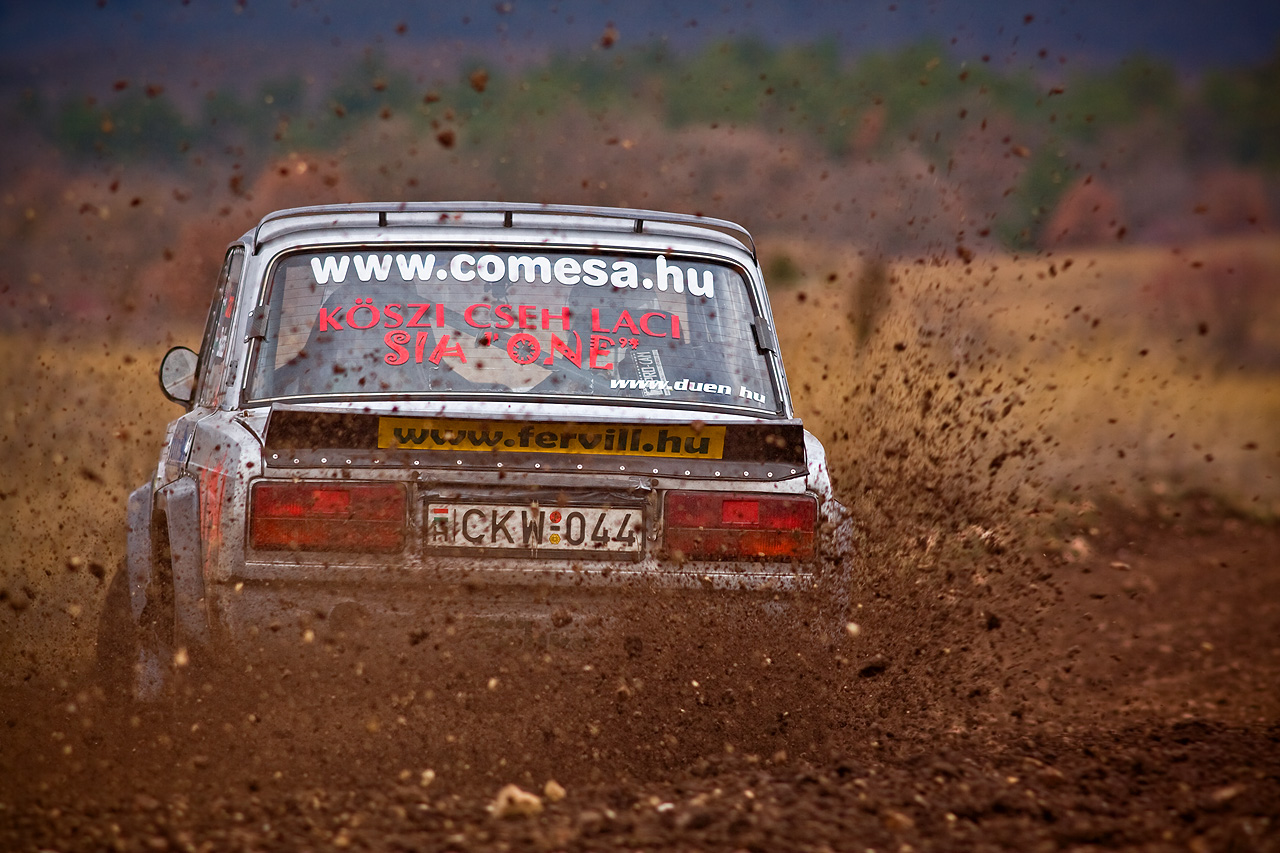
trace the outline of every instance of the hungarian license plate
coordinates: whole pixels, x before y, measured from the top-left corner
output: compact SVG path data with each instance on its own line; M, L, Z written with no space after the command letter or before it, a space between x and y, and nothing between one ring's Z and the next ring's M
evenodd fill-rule
M553 556L560 554L598 553L616 556L639 555L643 548L643 513L640 508L586 507L542 507L526 504L490 504L447 502L428 502L425 507L425 546L428 551L447 553L457 550L492 549L530 556Z

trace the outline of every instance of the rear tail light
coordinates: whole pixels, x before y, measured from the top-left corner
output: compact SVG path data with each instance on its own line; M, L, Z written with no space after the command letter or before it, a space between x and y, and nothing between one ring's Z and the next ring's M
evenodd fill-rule
M396 553L405 549L407 492L403 484L302 483L259 481L252 488L249 518L250 543L254 549L380 553Z
M746 559L806 559L814 556L817 524L817 501L810 495L762 495L745 497L740 493L669 491L665 495L664 528L664 548L669 555L694 560Z

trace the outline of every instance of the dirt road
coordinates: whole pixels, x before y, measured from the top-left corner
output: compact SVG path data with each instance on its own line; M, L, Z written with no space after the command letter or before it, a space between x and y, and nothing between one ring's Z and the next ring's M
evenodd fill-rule
M858 631L843 649L825 652L744 642L738 625L713 626L702 648L600 648L570 655L522 651L450 667L425 680L411 655L388 661L357 644L332 646L327 682L305 663L239 673L231 702L192 683L186 699L165 713L123 711L89 683L29 683L0 695L0 848L16 850L929 850L1280 850L1280 531L1188 508L1160 517L1113 517L1046 555L937 561L891 579L862 564L854 598ZM498 818L488 808L506 783L540 796L540 813Z

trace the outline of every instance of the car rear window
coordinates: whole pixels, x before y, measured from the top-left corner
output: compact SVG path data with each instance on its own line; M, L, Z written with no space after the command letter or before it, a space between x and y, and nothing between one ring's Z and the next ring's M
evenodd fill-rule
M493 252L409 248L392 250L288 254L274 264L267 296L268 320L249 378L248 397L252 400L315 398L520 395L575 398L579 401L635 400L658 404L740 407L773 413L780 408L768 361L758 347L752 325L755 315L744 275L733 266L679 257L574 253Z

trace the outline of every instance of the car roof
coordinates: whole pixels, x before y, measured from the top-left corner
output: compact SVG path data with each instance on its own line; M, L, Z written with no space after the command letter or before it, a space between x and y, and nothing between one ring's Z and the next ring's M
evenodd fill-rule
M612 242L625 235L646 235L720 244L734 251L746 250L753 261L757 261L756 247L748 230L734 222L698 215L629 208L474 201L359 203L290 208L270 213L242 238L255 255L268 241L313 232L327 240L338 230L350 241L353 231L380 231L385 235L387 229L407 227L415 229L513 229L579 237L594 234Z

